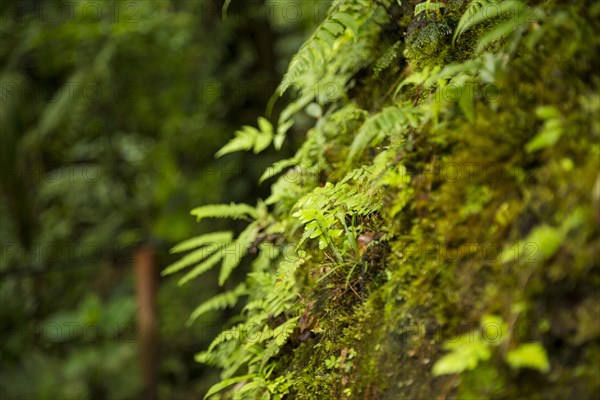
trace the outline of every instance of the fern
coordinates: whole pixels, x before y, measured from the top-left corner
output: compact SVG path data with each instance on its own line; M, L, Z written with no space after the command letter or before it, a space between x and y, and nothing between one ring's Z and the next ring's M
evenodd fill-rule
M354 72L361 66L367 63L370 55L371 41L375 39L375 35L366 35L361 32L362 27L372 18L374 10L372 2L364 0L348 0L332 4L328 17L316 30L312 36L305 42L290 62L288 69L276 91L277 95L281 96L292 86L298 93L298 98L286 106L279 116L277 131L274 140L274 145L276 149L280 148L286 133L292 126L294 122L292 116L315 100L321 104L330 103L341 97L348 82ZM341 52L352 55L349 57L337 57Z
M412 126L414 129L419 123L417 110L407 105L406 107L390 107L386 108L379 113L372 116L366 120L359 130L351 146L347 160L347 165L351 164L354 159L361 154L368 145L375 145L381 142L384 138L396 133L401 133L402 130Z
M335 51L334 47L336 43L336 39L347 31L355 39L359 37L359 23L356 17L352 12L341 5L335 10L331 10L327 18L316 30L313 34L298 51L293 57L278 89L280 96L291 86L299 84L298 78L308 71L312 72L322 70L326 62L333 58ZM357 3L368 9L369 5L368 2L362 1ZM332 8L335 8L335 3Z
M233 152L253 149L254 153L257 154L267 148L271 143L273 139L273 128L271 123L264 117L258 117L258 123L259 129L249 126L242 127L242 129L235 132L235 138L230 141L216 153L216 158Z
M475 17L481 10L485 10L489 7L491 7L497 4L497 0L471 0L465 11L461 17L456 27L452 40L452 44L454 45L458 37L471 27L474 26L473 21Z
M179 271L191 265L198 263L212 254L219 251L223 246L231 242L232 236L231 232L218 232L220 233L207 235L199 237L204 241L204 239L211 239L211 241L203 243L200 248L188 254L179 260L165 268L162 273L163 276L169 275ZM176 248L185 245L182 247L189 247L189 241L186 241L175 247ZM199 238L195 238L194 241L199 242Z
M504 37L511 36L520 36L526 28L528 24L537 21L544 17L543 12L538 8L531 8L517 3L515 12L505 21L497 25L479 39L477 43L476 52L480 53L492 43L497 41Z
M459 37L468 30L481 23L502 16L508 16L509 21L494 33L491 37L485 38L484 42L489 43L493 38L509 32L509 27L513 28L526 22L522 20L524 15L530 17L531 11L523 2L515 0L498 1L492 0L473 0L469 5L459 21L456 28L453 36L452 43L454 44Z
M228 291L214 296L197 307L191 314L187 322L188 327L198 318L204 314L211 311L221 310L235 305L239 297L247 293L246 285L242 283L232 291Z
M219 285L222 286L231 273L238 265L247 251L249 246L255 239L258 232L258 226L256 222L250 224L238 237L235 241L231 241L233 237L230 232L216 232L196 237L185 241L177 245L171 250L173 253L196 249L163 270L162 275L168 275L179 271L191 265L201 262L179 280L179 285L183 285L196 277L209 270L223 260L219 277ZM232 203L228 205L222 204L201 206L191 211L191 214L196 216L198 221L210 217L238 219L256 218L265 213L264 205L260 202L256 208L248 205Z
M350 214L356 216L367 215L378 210L381 206L379 189L377 185L372 185L378 171L373 167L368 168L362 167L350 172L339 182L334 185L329 182L323 187L319 187L301 198L294 207L297 211L293 214L304 226L304 232L298 244L298 248L308 239L319 238L319 248L323 250L329 247L339 265L343 262L340 250L336 243L345 230L348 235L348 229L344 221L345 215Z
M255 240L258 232L258 227L256 223L252 223L239 235L236 241L228 246L224 250L224 259L219 276L219 285L223 285L234 269L234 268L238 266L241 260L246 253L250 244Z
M249 217L256 218L257 212L255 208L249 205L241 203L240 204L230 203L229 205L223 204L217 204L207 205L195 208L190 213L196 217L198 222L205 218L211 218L209 217L217 218L246 219Z
M424 12L429 16L429 11L434 11L439 12L440 8L445 8L445 4L444 3L436 2L432 2L429 0L428 1L420 3L415 5L414 14L416 16Z
M213 254L213 255L200 264L195 267L189 272L180 279L178 283L180 286L186 283L212 268L214 266L223 258L223 246Z
M282 172L284 169L295 165L298 162L293 158L287 159L281 160L276 162L265 170L259 179L259 183L263 183L265 180L269 179Z
M231 232L226 231L224 232L215 232L195 237L184 241L173 247L170 251L172 253L177 253L187 251L196 248L216 243L225 243L230 242L233 236Z
M255 377L254 373L248 375L240 376L226 379L214 385L208 390L203 399L206 399L211 396L226 388L227 387L240 382L246 381Z
M270 316L276 316L290 310L296 302L296 296L293 290L295 286L295 272L301 261L297 257L279 259L280 253L266 252L266 257L257 259L254 263L254 272L249 274L247 289L238 287L233 292L240 290L238 294L231 293L218 295L200 307L200 311L215 307L223 307L233 303L240 293L248 293L250 300L242 312L248 316L246 320L221 333L212 341L207 350L196 355L197 361L223 367L221 386L215 386L214 394L220 388L225 388L229 379L245 364L248 371L254 378L246 383L237 394L244 393L257 393L266 389L267 381L265 377L269 375L268 369L273 369L273 365L269 365L268 361L277 355L279 351L298 324L299 316L292 316L274 328L270 328L267 323ZM276 259L280 260L277 274L266 273L263 269ZM261 253L267 249L266 244L262 246Z
M185 256L181 259L167 267L162 273L162 275L168 275L177 272L186 267L205 259L180 279L179 285L183 285L196 277L209 270L218 263L223 260L219 277L219 285L222 286L230 275L233 270L238 266L241 260L246 253L250 244L255 240L258 231L257 224L250 224L238 237L234 242L231 242L231 235L227 236L223 235L219 240L211 243L214 246L205 246L200 248Z

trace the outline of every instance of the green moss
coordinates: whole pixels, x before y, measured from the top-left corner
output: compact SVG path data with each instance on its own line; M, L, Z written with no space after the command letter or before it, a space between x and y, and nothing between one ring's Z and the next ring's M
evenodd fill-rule
M592 371L597 371L600 333L597 327L598 311L600 221L599 126L596 115L600 111L599 40L593 33L600 7L585 1L566 3L544 2L537 21L529 21L513 33L494 42L482 55L475 52L478 39L503 20L487 21L466 32L452 47L452 31L466 6L465 2L450 2L445 12L432 19L401 17L396 36L369 43L373 63L362 66L344 88L344 94L308 133L307 141L297 156L301 166L319 169L319 181L302 182L301 195L311 192L311 207L331 216L328 226L317 231L291 217L297 210L306 208L306 199L293 194L275 215L282 238L304 250L303 263L296 273L294 290L302 301L277 317L284 319L300 315L306 323L296 332L306 340L290 339L269 362L274 366L272 378L287 377L290 397L302 399L447 398L594 398L599 388ZM460 374L435 376L431 368L446 352L444 344L456 336L477 331L485 315L494 315L508 327L502 344L489 344L489 356ZM514 368L507 361L508 352L533 341L549 359L550 369ZM350 149L363 126L373 126L369 148L359 160L347 160ZM449 82L462 90L471 83L471 97L444 98L444 86L426 82ZM527 144L550 129L556 137L537 148ZM391 46L405 47L404 58L387 53ZM273 188L276 193L286 192L285 175ZM436 76L433 66L446 67L450 62L456 65ZM330 230L329 242L319 248L322 232ZM397 119L385 121L380 110L391 111ZM350 102L358 117L346 118ZM390 33L390 24L381 26L380 36ZM350 198L362 199L352 207ZM357 353L347 364L349 352Z
M446 64L449 56L449 49L448 45L452 36L452 30L446 21L427 21L423 27L415 30L412 34L407 37L407 47L405 51L405 56L419 68L430 67Z

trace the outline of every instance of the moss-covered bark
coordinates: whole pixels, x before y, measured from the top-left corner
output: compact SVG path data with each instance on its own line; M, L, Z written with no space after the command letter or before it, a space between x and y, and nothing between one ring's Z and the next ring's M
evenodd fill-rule
M260 238L284 249L287 244L299 251L292 280L281 266L256 263L248 287L263 294L287 284L299 300L286 303L287 309L260 319L259 294L250 293L251 307L245 321L266 321L265 330L291 320L295 331L265 358L261 367L251 361L225 377L247 374L229 393L232 397L395 399L495 398L500 399L593 399L600 392L599 227L600 222L599 41L597 34L600 5L594 1L498 2L443 1L414 16L418 1L376 2L363 14L341 1L341 13L356 16L356 23L331 41L332 58L309 55L291 67L287 79L300 87L333 79L341 90L331 98L301 98L294 112L305 109L317 119L292 164L307 175L292 181L289 170L273 186L269 219L263 219ZM203 359L225 367L245 344ZM273 277L271 290L267 279L257 280L262 273Z
M404 188L386 187L384 206L372 229L385 233L387 239L368 248L366 260L370 274L352 277L357 286L366 285L364 297L344 289L345 279L329 278L321 304L310 311L319 319L321 335L293 350L289 363L297 378L295 398L431 399L436 398L593 398L599 394L600 316L598 261L599 186L598 109L598 41L595 32L598 5L588 1L565 4L550 2L542 6L550 21L532 23L528 30L544 29L543 37L531 48L521 42L508 54L492 85L472 86L474 109L470 120L455 104L437 103L452 109L442 124L428 123L419 131L410 132L408 141L394 148L396 160L406 165L412 181ZM474 56L471 50L484 29L475 29L457 46L451 46L452 30L465 7L456 3L428 21L424 16L401 20L406 26L407 36L398 35L405 57L396 59L379 75L365 71L351 93L365 107L375 111L385 105L378 99L398 76L409 76L422 68L462 61ZM432 365L444 355L443 344L457 335L478 330L485 314L500 316L508 328L507 341L496 347L496 328L485 327L492 349L490 358L459 374L433 376ZM527 152L527 142L542 128L539 106L554 107L560 113L564 131L558 143L536 152ZM551 362L549 372L527 368L513 369L505 360L508 352L526 342L541 342ZM325 363L330 356L343 357L351 350L357 352L348 371L342 366L330 368ZM421 88L417 86L400 94L420 105ZM558 237L531 236L539 226L548 226ZM503 262L502 251L516 251L516 259ZM320 289L313 284L303 290L318 296ZM406 203L398 213L396 207L399 202ZM441 92L434 96L453 95Z

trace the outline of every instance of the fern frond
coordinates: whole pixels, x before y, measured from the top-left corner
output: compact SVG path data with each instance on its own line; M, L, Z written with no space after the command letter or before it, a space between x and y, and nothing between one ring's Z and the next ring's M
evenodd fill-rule
M454 46L455 40L473 25L469 25L472 21L474 17L479 11L497 3L497 0L472 0L468 5L460 19L456 27L452 40L452 43Z
M215 157L220 157L226 154L232 153L237 151L253 149L254 153L256 154L262 151L269 146L273 138L273 128L271 123L264 117L258 117L258 125L260 129L257 129L251 126L244 126L239 130L235 132L236 136L232 139L216 153Z
M198 263L220 249L222 245L232 241L224 236L221 240L208 243L204 246L186 255L182 258L166 267L161 274L164 276L172 274L181 270L191 265Z
M255 377L255 374L250 374L248 375L240 376L227 379L221 381L211 387L204 396L204 400L229 386L233 385L233 384L249 380Z
M257 218L257 212L255 208L247 204L243 203L235 204L237 203L232 203L228 204L214 204L201 206L193 209L190 213L197 217L198 222L205 218L218 218L241 219L245 219L249 217L253 218Z
M246 285L242 283L233 290L218 294L198 306L191 314L186 324L189 326L200 316L210 311L220 310L234 306L237 302L238 298L246 293Z
M297 160L294 158L279 160L266 169L261 176L258 183L262 183L266 180L282 172L285 168L293 166L297 164Z
M452 44L466 31L483 22L499 16L510 14L514 22L519 24L523 22L519 18L528 7L522 2L517 0L498 1L494 0L473 0L469 5L459 21L453 35Z
M209 270L220 261L223 257L223 248L217 250L213 255L197 266L185 275L179 280L178 285L181 286L186 283L195 278L201 274Z
M359 24L354 16L346 12L335 11L331 13L329 17L322 23L300 49L292 59L278 89L279 94L282 95L288 88L296 83L297 78L307 71L319 70L332 57L335 52L333 50L336 39L344 33L347 29L355 39L358 37ZM316 64L321 66L315 69Z
M292 116L304 108L314 100L321 105L327 104L341 98L349 81L355 72L368 64L373 46L371 41L376 40L375 29L367 30L368 34L364 34L362 29L373 16L374 3L366 0L349 0L332 4L328 17L316 30L314 34L304 43L289 64L288 69L276 91L279 96L283 95L290 87L294 88L298 94L297 100L289 103L279 116L277 131L274 141L275 148L279 149L285 137L285 133L290 129L294 122ZM342 52L351 56L337 57Z
M204 352L197 353L195 354L194 359L196 362L214 366L218 365L218 363L220 359L219 355L217 353L206 351L202 351Z
M293 120L291 118L294 114L303 109L314 99L315 95L309 92L302 95L296 100L287 105L282 111L279 117L277 129L277 132L274 139L274 147L278 150L280 149L284 140L286 132L290 129L293 124Z
M388 107L367 119L360 128L351 146L347 160L347 165L351 164L354 159L361 154L368 145L379 143L384 138L396 132L400 132L404 128L408 126L416 127L418 124L416 109L409 107Z
M517 10L515 16L512 16L505 21L496 26L478 40L476 51L478 53L482 52L489 44L509 35L516 32L520 32L526 25L525 22L532 22L540 19L543 17L543 13L537 8L528 8L523 6L522 8ZM527 21L520 17L526 15Z
M429 13L431 11L439 11L440 9L445 7L445 3L435 2L430 2L429 0L415 5L414 14L415 16L423 12Z
M232 232L228 231L223 231L219 232L214 232L202 235L192 238L186 240L178 244L171 249L169 253L177 253L212 244L217 244L230 242L232 240L233 236Z
M213 340L209 346L207 352L211 352L218 346L222 343L232 341L239 341L240 337L240 333L245 334L248 330L250 323L241 323L236 325L230 329L225 330L220 333Z
M257 224L250 224L240 234L234 243L231 244L224 249L224 257L219 276L219 285L222 286L232 272L239 264L241 260L248 250L250 244L255 240L259 230Z
M286 342L289 336L297 326L297 322L300 317L295 317L289 319L275 328L276 329L269 328L269 326L265 325L260 333L254 337L253 336L252 344L261 343L271 340L278 347L283 346Z

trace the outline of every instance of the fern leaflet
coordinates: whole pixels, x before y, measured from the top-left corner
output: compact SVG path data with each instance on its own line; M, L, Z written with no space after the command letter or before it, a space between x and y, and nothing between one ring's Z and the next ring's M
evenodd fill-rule
M178 283L180 286L186 283L195 278L201 274L209 270L220 261L223 257L223 249L216 251L213 255L197 266L181 278Z
M204 245L200 248L188 254L179 260L166 267L162 272L163 276L169 275L179 271L193 264L197 264L198 263L212 254L219 251L220 248L231 241L231 235L227 236L223 235L223 237L217 240L213 239L213 241Z
M217 310L221 310L235 305L239 297L246 294L246 285L242 283L233 290L222 293L214 296L205 302L199 305L191 314L186 324L189 326L199 317L208 312Z
M351 164L354 159L362 153L369 144L376 144L386 137L396 132L400 132L404 128L408 126L416 127L418 124L417 110L411 107L408 106L404 107L388 107L376 114L368 118L360 128L351 146L347 160L347 165Z
M257 218L257 212L255 208L247 204L241 203L237 204L233 203L228 204L216 204L201 206L194 209L190 212L192 215L196 216L198 222L205 218L209 218L211 217L216 218L247 219L248 217Z
M257 154L267 148L271 143L273 139L273 128L271 123L264 117L258 117L258 123L259 129L249 126L244 126L239 130L235 132L236 136L218 151L215 156L220 157L224 155L238 151L253 149L254 153Z
M223 231L221 232L214 232L207 234L201 235L184 241L180 243L173 247L170 251L172 253L177 253L186 251L194 249L199 247L217 243L226 243L231 241L233 236L232 232L228 231Z

